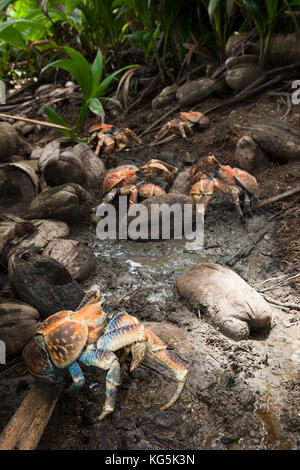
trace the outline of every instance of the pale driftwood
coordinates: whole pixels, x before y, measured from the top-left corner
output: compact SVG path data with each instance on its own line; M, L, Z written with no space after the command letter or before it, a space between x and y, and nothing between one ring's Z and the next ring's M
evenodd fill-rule
M34 383L21 405L15 413L6 427L0 436L0 450L31 450L35 449L52 414L56 404L62 391L62 386L58 387L51 385Z
M58 125L43 121L27 118L26 118L22 116L11 115L0 113L0 118L17 120L31 123L45 127L49 127L57 129L68 130L66 131L71 131L71 128L63 127L65 126Z
M36 172L37 163L34 161L29 161L26 160L14 163L8 163L0 165L0 211L3 211L22 216L31 202L37 194L39 190L39 179Z
M260 208L283 199L299 192L300 192L300 185L297 185L296 187L290 190L270 198L266 199L262 201L257 202L252 205L252 208L255 209Z

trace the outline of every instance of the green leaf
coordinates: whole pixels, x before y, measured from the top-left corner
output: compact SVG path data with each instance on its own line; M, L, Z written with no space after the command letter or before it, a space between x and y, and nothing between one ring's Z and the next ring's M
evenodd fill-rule
M96 98L92 98L90 101L89 108L92 112L96 114L101 116L103 114L104 110L100 101Z
M9 27L1 31L0 32L0 38L12 46L20 49L27 50L27 44L21 33L12 26Z
M254 0L243 0L244 5L246 6L254 22L256 27L262 37L265 33L266 29L265 19L261 11L258 6L257 2Z
M92 86L92 81L93 81L91 68L88 62L81 53L70 47L64 47L64 49L78 69L78 72L80 76L80 80L81 81L77 80L81 88L85 98L90 97Z
M135 67L140 67L137 65L131 65L120 69L110 75L104 80L102 82L97 89L95 95L95 97L98 97L102 95L106 90L110 84L113 79L120 73L125 70Z
M72 61L68 59L59 59L45 66L42 70L43 73L46 70L50 67L58 67L63 69L71 73L79 85L82 89L85 85L84 83L84 79L82 79L81 73L77 65Z
M67 123L49 106L47 105L45 105L44 110L46 114L48 119L51 123L59 125L67 128L69 127Z
M213 24L213 17L217 8L218 4L220 0L210 0L208 7L208 13L211 24Z
M93 80L91 96L94 96L96 92L98 86L101 81L103 73L103 60L102 55L100 50L98 50L94 61L91 67L92 74Z

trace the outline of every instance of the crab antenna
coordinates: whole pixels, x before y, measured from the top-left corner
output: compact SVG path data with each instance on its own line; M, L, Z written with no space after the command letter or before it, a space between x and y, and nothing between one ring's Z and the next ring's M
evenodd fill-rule
M100 290L98 289L91 289L87 291L84 297L75 311L77 311L88 305L96 303L101 301L102 296Z

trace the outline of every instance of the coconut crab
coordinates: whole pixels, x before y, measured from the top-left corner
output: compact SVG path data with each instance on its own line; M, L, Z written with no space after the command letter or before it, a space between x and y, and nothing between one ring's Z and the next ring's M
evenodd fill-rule
M85 379L79 365L78 360L87 366L94 366L107 371L106 380L106 396L103 410L97 420L101 420L113 411L115 406L116 389L120 382L120 363L114 352L120 349L125 348L122 360L131 350L132 358L130 370L135 370L143 360L147 349L157 359L173 372L178 382L176 391L168 403L159 409L165 409L171 406L179 397L184 387L188 371L175 354L168 350L165 344L136 318L123 311L117 312L107 312L101 301L101 292L97 289L91 289L86 294L76 311L60 311L50 316L37 327L30 342L26 345L23 351L23 356L27 369L37 380L53 384L63 382L67 371L71 374L72 382L67 391L78 391L83 387Z
M148 181L154 171L165 178L170 183L172 182L173 178L178 172L177 168L162 161L157 159L152 159L138 169L127 168L123 168L108 174L105 178L103 184L103 189L104 197L101 204L106 204L113 200L117 194L124 195L129 195L129 207L130 207L137 202L138 196L146 198L153 196L165 194L165 190L159 186L149 182Z
M194 111L195 112L180 112L180 117L167 122L155 136L156 140L160 139L167 131L177 135L181 135L183 138L187 138L186 134L185 129L190 131L192 134L192 128L197 125L200 129L208 127L210 121L208 117L202 113Z
M113 125L105 124L105 123L93 125L88 131L91 135L88 142L91 143L97 138L97 145L95 150L95 154L99 155L100 151L102 150L104 154L111 154L114 150L118 152L126 148L129 141L128 136L133 138L137 143L141 144L142 140L129 128L115 129Z
M258 199L260 195L260 190L256 180L253 176L246 171L238 168L233 168L227 165L223 165L217 160L215 156L209 156L202 159L199 163L192 167L189 179L193 186L190 191L190 195L197 204L203 204L204 213L215 189L217 189L226 194L230 195L235 205L236 210L242 221L243 219L243 213L240 206L240 196L244 196L244 203L249 213L251 199ZM215 170L198 171L210 165Z

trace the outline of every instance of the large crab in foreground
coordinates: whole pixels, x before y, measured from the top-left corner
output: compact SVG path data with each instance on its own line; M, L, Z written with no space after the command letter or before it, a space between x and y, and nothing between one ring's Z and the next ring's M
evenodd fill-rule
M128 137L132 137L138 144L142 144L142 140L129 128L117 129L112 125L101 123L95 125L91 127L88 131L91 135L89 139L89 143L92 143L97 137L97 143L95 151L96 156L97 154L98 156L101 150L104 154L111 154L114 150L118 152L125 149L128 145L129 141Z
M197 127L201 129L208 127L210 122L209 118L201 112L195 112L180 112L180 117L167 122L155 136L156 140L160 139L165 133L169 131L174 134L180 135L184 138L187 138L185 130L189 130L190 133L193 133L192 128Z
M203 204L204 213L215 189L217 189L226 194L230 195L235 205L236 210L240 218L243 220L243 215L240 204L240 196L244 196L244 203L246 208L250 213L250 205L251 199L258 199L260 195L260 190L256 180L251 174L241 169L223 165L213 156L208 156L203 159L191 169L190 176L190 181L193 185L190 191L190 195L197 204ZM213 167L213 170L198 171L209 166Z
M102 305L100 290L93 289L88 291L77 310L73 311L61 311L50 316L37 327L33 334L33 339L24 347L23 356L27 369L37 380L54 384L64 381L65 372L69 371L73 381L67 391L76 391L81 389L84 384L85 379L79 365L78 360L87 366L94 366L107 371L106 380L106 396L103 410L97 420L102 419L114 410L115 405L116 389L120 382L121 378L119 361L114 352L124 347L123 360L131 350L132 358L130 370L136 369L142 361L147 350L157 359L173 372L178 382L177 390L168 403L160 409L165 409L171 406L179 397L184 387L188 371L175 354L168 350L166 345L153 333L135 318L125 312L107 313Z
M153 196L165 194L165 190L159 186L152 183L148 182L153 172L157 173L165 178L170 183L172 182L173 178L178 172L177 168L162 161L157 159L152 159L138 169L138 170L130 168L123 168L108 174L105 178L103 184L103 189L104 197L101 204L107 204L112 201L117 194L129 196L129 207L136 203L139 196L144 198L148 198Z

